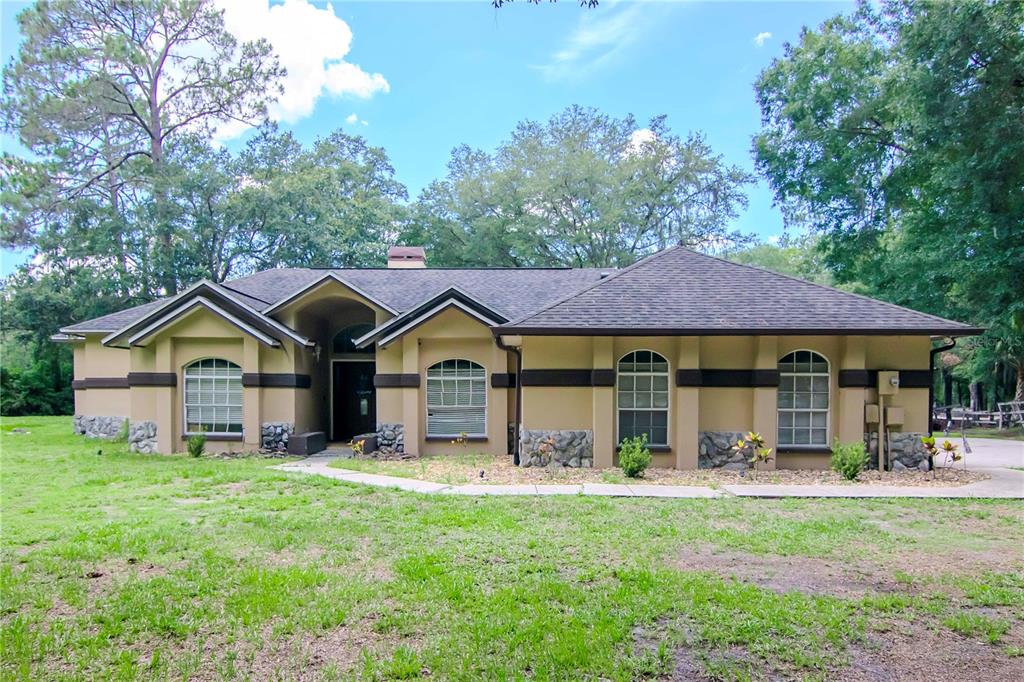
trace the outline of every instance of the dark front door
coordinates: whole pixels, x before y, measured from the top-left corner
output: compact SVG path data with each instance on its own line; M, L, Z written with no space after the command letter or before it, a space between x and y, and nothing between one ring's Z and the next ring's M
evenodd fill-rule
M375 391L373 381L375 370L375 362L353 361L353 362L333 362L333 428L332 441L347 441L357 435L374 431L376 427L375 414Z

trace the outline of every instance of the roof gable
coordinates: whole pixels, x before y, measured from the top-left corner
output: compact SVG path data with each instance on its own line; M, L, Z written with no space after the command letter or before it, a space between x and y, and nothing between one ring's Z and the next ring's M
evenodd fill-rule
M512 334L662 335L817 334L896 334L969 335L981 332L977 328L874 299L812 283L751 266L741 265L678 246L655 254L596 283L543 308L499 327L497 331Z
M254 309L234 293L215 283L203 280L175 296L162 300L159 304L147 308L142 314L102 339L102 344L110 346L130 346L178 319L179 314L190 310L196 305L194 301L237 326L241 324L269 340L272 345L286 339L308 346L313 343L288 327Z
M506 322L506 317L457 288L451 287L444 291L427 299L414 308L382 324L355 342L358 347L365 347L375 342L383 348L448 309L456 308L485 325L491 327Z

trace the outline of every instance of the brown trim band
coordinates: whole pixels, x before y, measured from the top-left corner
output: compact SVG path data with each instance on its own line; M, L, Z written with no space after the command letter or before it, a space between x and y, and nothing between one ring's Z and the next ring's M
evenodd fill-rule
M374 377L374 386L377 388L419 388L421 384L420 374L406 373L404 374L376 374Z
M127 381L130 386L153 387L174 387L177 383L177 374L173 372L129 372L127 376Z
M676 387L727 387L740 388L779 387L779 371L771 369L679 369L676 373Z
M515 388L516 384L516 375L513 373L491 373L491 388Z
M876 370L873 383L870 370L850 369L845 369L838 372L838 386L841 388L866 388L871 387L877 383L877 372Z
M72 390L99 389L114 389L129 388L129 381L127 377L94 377L78 380L72 380Z
M913 389L918 388L928 388L932 383L931 371L925 369L903 370L873 370L847 369L838 371L838 384L840 388L877 388L879 371L898 371L901 388Z
M522 386L547 387L603 387L615 385L615 372L611 369L526 369L521 372Z
M243 373L241 379L243 386L248 387L281 388L300 388L305 389L311 387L311 376L304 374L280 373Z

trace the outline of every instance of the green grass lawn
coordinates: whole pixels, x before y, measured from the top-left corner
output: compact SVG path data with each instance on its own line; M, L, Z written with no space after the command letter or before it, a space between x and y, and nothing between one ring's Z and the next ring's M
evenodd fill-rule
M935 676L964 672L967 679L1009 679L1024 654L1024 505L1013 502L917 500L699 500L424 496L269 470L279 460L131 455L120 445L72 436L70 418L4 418L0 424L0 650L2 679L586 679L671 679L856 678L863 665Z

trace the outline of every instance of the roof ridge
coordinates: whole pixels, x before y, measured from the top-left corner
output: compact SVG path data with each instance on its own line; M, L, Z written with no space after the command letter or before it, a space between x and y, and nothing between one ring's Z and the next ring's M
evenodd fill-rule
M504 326L511 326L518 325L527 320L549 310L582 294L634 270L660 257L685 247L677 244L649 255L624 268L615 271L607 277L601 278L595 282L573 292L568 295L557 300L518 319L507 322Z
M970 325L913 309L908 307L854 292L847 291L839 288L815 282L755 265L740 263L717 256L702 253L692 249L685 249L699 256L718 261L734 266L750 269L793 281L845 295L850 296L876 304L880 304L947 323L952 323L969 327Z
M230 281L224 281L218 284L229 290L236 293L256 300L268 305L270 305L271 302L253 294L236 289L235 287L229 286L229 283L237 280L232 280Z

